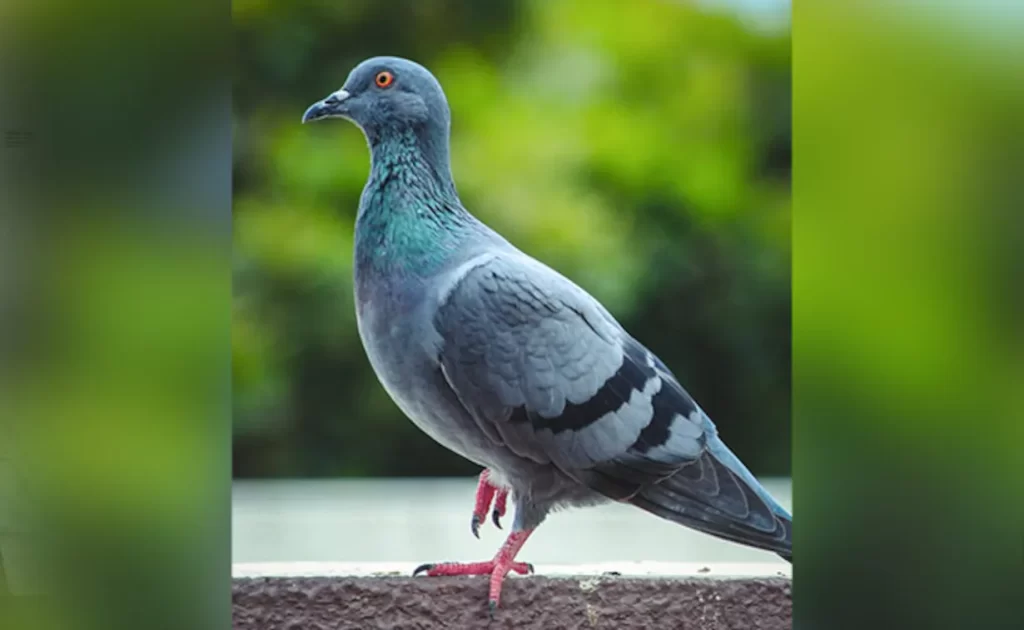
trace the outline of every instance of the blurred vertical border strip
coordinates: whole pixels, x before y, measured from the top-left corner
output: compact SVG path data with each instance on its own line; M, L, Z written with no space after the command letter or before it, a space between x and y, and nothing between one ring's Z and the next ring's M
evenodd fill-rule
M1024 560L1021 549L1024 520L1024 242L1024 120L1024 4L1013 2L965 0L935 3L864 1L852 3L798 2L794 8L794 502L796 509L795 628L983 628L987 630L1024 628Z
M0 424L10 432L17 480L17 533L21 539L23 521L33 544L3 548L9 586L14 590L24 567L44 602L13 624L22 629L119 630L230 627L230 524L231 82L232 18L229 0L99 0L87 3L57 0L43 3L17 2L0 5L0 57L3 61L2 119L3 207L0 211Z

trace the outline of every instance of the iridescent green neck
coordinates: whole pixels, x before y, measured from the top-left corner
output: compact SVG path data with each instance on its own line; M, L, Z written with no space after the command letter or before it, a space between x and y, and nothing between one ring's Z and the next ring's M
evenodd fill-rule
M462 206L452 181L447 158L447 141L440 146L429 143L412 130L393 130L385 135L370 137L372 160L371 173L362 196L356 227L356 262L358 268L417 275L431 273L444 263L476 222Z

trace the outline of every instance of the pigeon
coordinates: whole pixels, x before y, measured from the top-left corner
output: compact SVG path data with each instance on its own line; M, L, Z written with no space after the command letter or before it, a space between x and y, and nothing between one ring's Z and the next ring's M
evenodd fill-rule
M722 539L773 552L792 562L792 518L720 439L715 425L658 357L628 333L599 301L566 277L523 252L471 214L461 203L451 172L449 149L451 114L440 82L423 65L397 57L374 57L357 64L340 89L307 108L302 123L340 116L358 125L371 151L370 173L360 200L355 228L354 285L359 335L373 369L391 398L413 423L438 443L481 466L471 524L475 536L489 514L498 528L510 502L515 511L508 537L491 560L472 563L445 562L421 565L414 576L489 575L489 611L493 617L507 573L532 573L532 566L515 558L528 538L553 510L618 501Z

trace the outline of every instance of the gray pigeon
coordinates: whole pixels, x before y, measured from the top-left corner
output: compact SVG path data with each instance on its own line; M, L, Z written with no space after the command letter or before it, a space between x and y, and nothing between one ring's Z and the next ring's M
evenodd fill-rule
M712 421L694 402L664 363L627 333L598 301L567 278L519 250L464 209L452 179L449 156L450 111L440 84L426 68L406 59L376 56L357 65L341 88L305 111L303 122L332 117L348 118L363 130L371 150L371 171L358 208L355 242L355 288L359 333L373 368L390 396L418 427L442 445L485 468L480 477L472 523L474 535L494 501L493 520L498 527L507 495L516 507L511 533L492 560L478 563L439 563L419 567L429 575L490 574L489 610L497 608L504 576L510 571L527 574L532 567L514 559L528 537L553 509L615 501L630 503L653 514L724 539L775 552L791 561L792 519L721 440Z

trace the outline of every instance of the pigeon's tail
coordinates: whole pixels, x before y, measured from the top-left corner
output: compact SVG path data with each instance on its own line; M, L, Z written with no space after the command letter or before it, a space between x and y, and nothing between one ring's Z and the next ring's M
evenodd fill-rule
M629 500L634 505L662 517L720 538L774 552L792 563L792 519L789 513L774 500L745 467L719 440L715 439L699 460L668 477L643 488Z
M792 521L774 514L766 524L763 517L755 519L744 518L737 514L729 514L710 505L705 501L680 493L679 488L669 479L641 491L629 501L644 510L667 519L720 538L774 552L792 563L792 544L791 539ZM761 521L755 524L754 520Z

